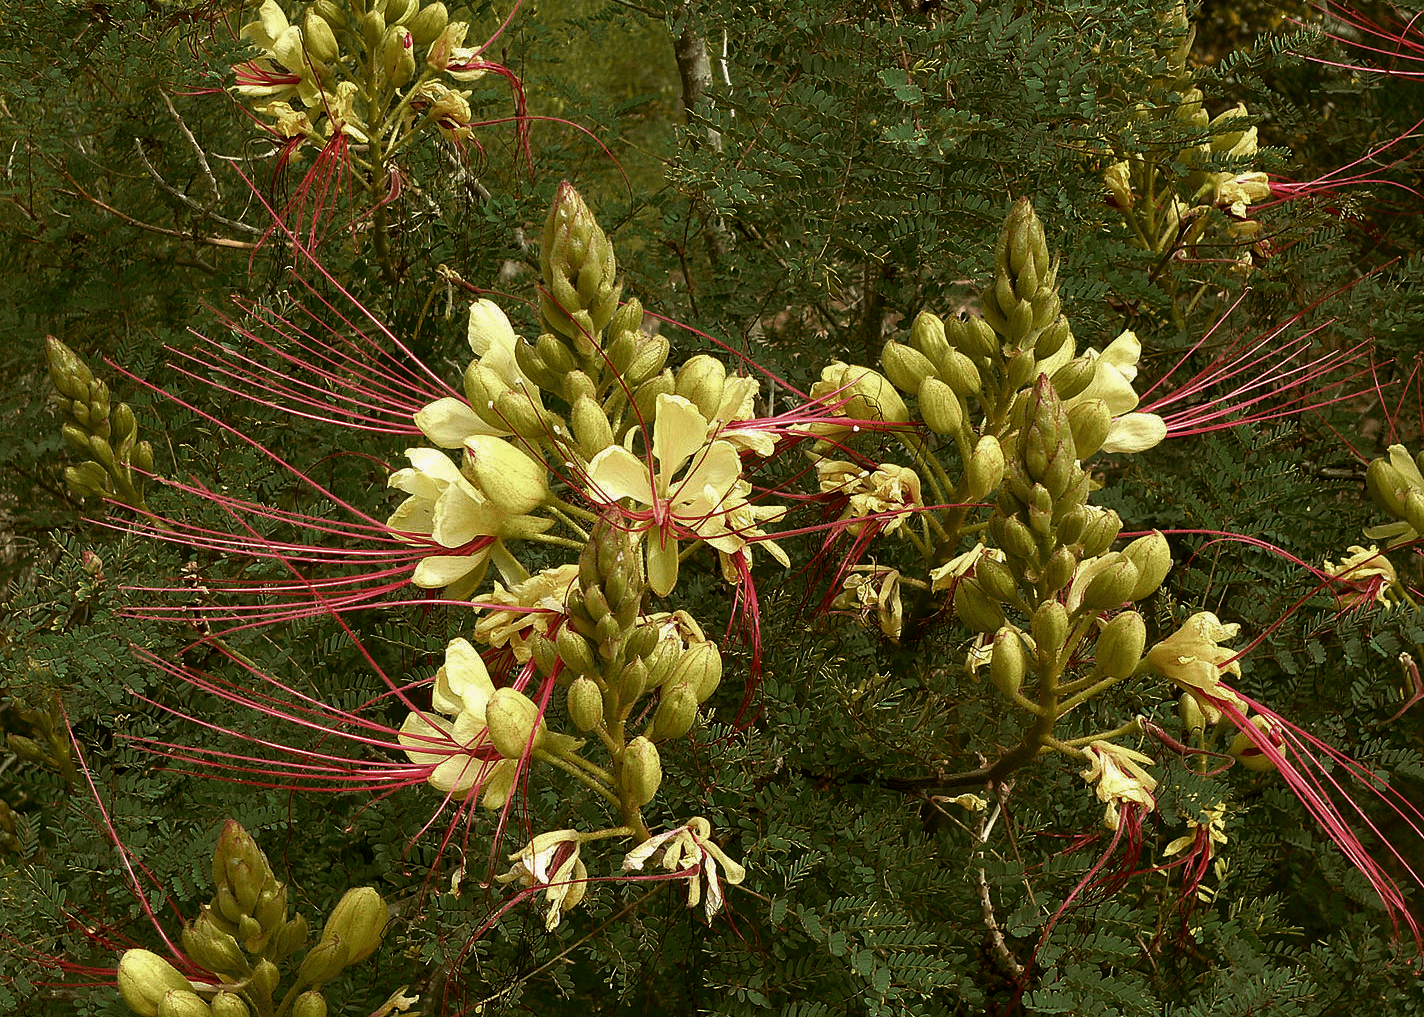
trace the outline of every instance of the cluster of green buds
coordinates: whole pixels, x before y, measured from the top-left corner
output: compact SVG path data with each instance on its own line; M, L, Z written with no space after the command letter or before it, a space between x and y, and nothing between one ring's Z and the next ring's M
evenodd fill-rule
M730 583L745 582L756 543L786 565L790 560L759 528L786 509L754 502L742 455L770 456L777 439L752 425L757 382L734 374L714 356L696 355L676 369L668 368L669 341L643 330L643 309L636 299L622 300L614 247L574 188L561 185L544 229L538 339L530 341L487 299L471 307L468 340L475 357L464 373L464 398L444 397L419 410L414 422L436 447L406 450L411 464L389 480L408 496L387 522L391 529L430 547L412 582L479 605L471 639L452 640L433 686L431 709L411 712L401 729L401 745L439 791L495 809L506 807L524 766L555 770L615 814L618 826L541 835L516 856L507 880L546 892L550 928L584 896L570 889L588 876L579 848L600 838L629 837L644 845L652 835L642 815L662 784L662 747L690 733L722 676L722 656L689 614L650 609L647 599L675 593L682 560L707 547ZM475 643L519 665L519 671L492 676ZM526 549L544 566L533 572L524 564ZM499 579L480 593L492 565ZM547 565L550 554L566 556L563 564Z
M46 353L50 377L59 397L58 404L64 420L63 435L70 448L86 460L65 470L65 479L70 491L78 499L111 499L140 510L146 507L143 494L147 476L153 466L153 452L149 441L139 441L136 417L127 403L112 405L109 389L67 345L50 335L46 340Z
M1237 270L1250 270L1256 258L1268 254L1266 243L1258 238L1261 224L1250 216L1250 206L1271 196L1268 175L1251 167L1258 150L1256 127L1250 126L1246 107L1240 104L1212 118L1206 111L1202 91L1194 85L1187 59L1193 35L1183 3L1178 3L1163 24L1172 38L1166 56L1167 73L1152 80L1137 105L1136 122L1161 119L1165 109L1179 129L1190 131L1196 140L1185 147L1167 152L1138 147L1127 141L1113 143L1103 177L1109 203L1121 212L1131 231L1134 242L1143 249L1166 257L1192 250L1211 239L1234 250ZM1184 178L1175 171L1176 166L1188 167Z
M282 965L308 944L308 929L304 916L290 913L285 885L276 879L265 855L241 825L229 820L223 827L212 859L216 896L182 932L183 949L192 965L216 977L216 982L188 980L172 963L149 951L135 948L124 953L117 972L120 991L130 1009L141 1017L326 1017L329 1008L321 987L347 967L368 958L379 947L389 915L380 893L369 887L347 891L330 914L317 943L307 950L284 994L277 995L283 978Z
M1151 807L1153 783L1142 768L1145 759L1115 741L1137 730L1135 723L1078 737L1060 737L1056 727L1080 707L1143 670L1148 625L1134 606L1157 592L1172 564L1166 538L1156 531L1116 547L1122 524L1116 513L1090 504L1092 485L1081 461L1100 451L1135 452L1155 446L1167 433L1160 417L1138 411L1134 382L1141 348L1133 333L1124 333L1102 350L1079 350L1057 293L1058 261L1051 257L1042 225L1027 199L1013 205L995 246L994 282L981 293L982 317L943 319L925 311L914 320L905 341L886 341L882 354L883 374L842 363L827 368L812 395L839 399L846 415L909 425L890 431L910 456L905 463L885 463L882 441L873 466L830 457L828 441L812 450L823 496L845 498L844 525L862 539L894 535L919 553L921 575L900 561L848 567L833 606L853 609L894 639L904 621L903 591L916 591L917 609L934 616L946 595L956 620L975 637L967 655L971 671L987 666L992 683L1008 704L1025 715L1022 743L996 763L998 777L1050 750L1083 762L1113 825L1124 803ZM844 456L848 428L833 433Z

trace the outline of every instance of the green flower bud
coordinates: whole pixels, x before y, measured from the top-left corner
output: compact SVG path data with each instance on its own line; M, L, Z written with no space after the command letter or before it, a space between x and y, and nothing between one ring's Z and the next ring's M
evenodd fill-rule
M1039 557L1036 540L1027 526L1017 517L996 515L990 521L991 531L1000 548L1010 557L1031 564L1038 561Z
M413 50L413 40L409 31L401 26L393 25L387 29L382 42L380 54L382 71L390 85L396 88L402 87L412 79L416 68Z
M321 992L313 990L304 993L297 997L292 1006L291 1017L327 1017L328 1010L326 1000Z
M1112 425L1112 417L1106 402L1101 399L1087 399L1068 407L1067 414L1075 448L1080 458L1086 459L1098 451L1107 437Z
M1017 631L1011 627L1005 626L996 633L993 643L990 665L990 675L992 683L1006 698L1012 699L1022 686L1026 669L1024 645Z
M1140 578L1137 566L1119 554L1117 560L1099 570L1088 583L1082 597L1082 609L1091 611L1108 610L1119 606L1129 599Z
M1178 714L1182 727L1184 739L1190 738L1204 730L1205 724L1204 714L1196 697L1190 693L1183 693L1178 701Z
M1228 754L1249 769L1259 772L1267 772L1277 769L1277 765L1271 757L1257 745L1250 735L1242 730L1232 741L1227 749ZM1257 738L1270 742L1278 748L1283 744L1283 739L1268 719L1260 715L1250 717L1250 723L1261 733Z
M80 499L91 498L102 498L111 491L111 484L108 474L100 464L90 461L65 469L65 479L71 494Z
M955 393L966 400L978 394L981 390L983 382L980 370L968 356L956 350L949 350L946 355L946 359L941 369L941 376Z
M215 847L212 866L215 886L230 886L243 914L251 914L261 890L273 876L265 855L244 828L237 821L229 820L224 823ZM235 921L238 917L225 912L223 916Z
M327 62L335 60L341 53L330 24L314 9L309 9L303 22L303 40L309 54L318 61Z
M1067 318L1057 313L1043 328L1035 341L1033 349L1035 358L1040 361L1046 360L1058 352L1072 338ZM1037 324L1039 311L1035 310L1035 324ZM1072 398L1060 392L1060 398ZM1052 298L1056 304L1057 298L1055 294Z
M517 360L520 349L530 350L547 371L556 376L578 369L578 361L572 349L556 335L547 332L540 335L532 347L521 338L516 345Z
M587 373L581 370L575 370L564 375L561 382L557 389L566 401L571 404L584 397L595 398L597 387Z
M1002 447L998 439L992 435L985 435L979 439L971 456L966 470L967 486L967 495L972 500L981 501L996 490L1003 479L1005 463Z
M1115 616L1097 637L1097 672L1107 678L1122 679L1132 674L1142 659L1147 635L1146 625L1141 615L1135 611L1124 611Z
M898 389L911 395L918 395L922 384L927 379L938 377L935 366L929 358L912 347L889 341L882 348L882 364L885 370L885 374Z
M231 992L222 991L218 993L213 999L210 1005L212 1017L250 1017L250 1011L247 1005L241 997Z
M308 952L299 969L298 980L303 983L318 985L335 978L347 965L349 957L349 946L338 936L322 939Z
M682 654L675 640L663 639L651 651L643 657L647 672L647 688L660 687L671 678L681 658Z
M389 916L389 909L378 892L373 887L361 887L347 891L330 914L322 932L323 941L338 937L347 947L347 964L356 963L371 955L380 946Z
M716 645L710 642L691 644L680 656L667 683L671 685L687 685L693 689L699 704L705 702L712 694L720 683L723 669L720 653Z
M1106 552L1116 538L1121 528L1121 519L1114 510L1109 509L1094 512L1085 526L1081 539L1084 558L1098 557Z
M596 400L584 396L576 401L570 413L570 424L581 454L587 459L592 459L597 453L614 444L614 438L608 416Z
M418 8L420 0L385 0L381 5L386 22L393 25L403 21Z
M592 356L598 334L612 318L618 307L619 286L616 279L617 269L613 247L576 190L566 182L560 186L545 226L540 258L547 293L541 300L541 310L550 329L572 339L580 356ZM580 311L587 315L586 321L578 317Z
M587 677L580 677L571 684L567 693L567 706L571 720L580 731L589 731L600 726L603 721L604 710L603 695L596 682Z
M202 968L235 981L246 976L250 970L250 966L234 936L224 931L215 924L211 908L205 907L194 921L185 927L182 934L183 948L190 958Z
M677 371L675 394L684 397L694 404L704 417L713 418L721 404L726 375L726 368L717 358L702 354L691 358Z
M72 450L86 456L89 454L89 443L88 436L85 431L71 424L62 425L62 434L66 442Z
M953 604L956 615L971 631L983 633L996 632L1004 623L1004 614L1001 608L987 596L979 583L972 579L962 579L956 584L953 600Z
M121 403L113 409L111 420L111 442L117 449L129 443L136 434L137 428L136 420L132 409L125 403Z
M836 391L835 399L844 400L844 414L850 418L898 423L908 422L909 414L899 394L886 378L872 369L837 362L822 371L822 383L830 382Z
M1096 375L1097 366L1089 357L1079 357L1069 361L1055 371L1051 379L1055 390L1062 401L1072 399L1084 392Z
M1415 532L1424 534L1424 492L1416 489L1409 489L1404 497L1404 518Z
M119 963L117 977L119 989L127 1005L139 1017L157 1017L160 1003L168 991L181 990L191 991L191 983L164 959L147 950L132 949L125 952Z
M630 658L635 657L645 658L655 650L661 639L661 634L658 624L646 623L636 627L629 637L626 647L626 653Z
M639 385L662 370L670 350L669 340L661 336L652 336L637 332L637 346L635 354L624 375L625 382L633 387Z
M265 953L267 957L277 960L282 959L305 946L308 936L307 920L298 912L292 919L286 921L274 931L269 939Z
M670 370L666 370L642 383L634 392L634 401L640 420L651 429L656 417L656 405L658 396L665 394L674 394L676 385L674 376Z
M158 1017L213 1017L211 1010L205 1001L189 988L185 990L169 990L160 1001L157 1012Z
M574 675L585 676L595 673L597 668L592 647L588 641L569 626L564 624L558 631L555 642L559 658L563 660L565 665Z
M910 344L938 368L942 366L948 353L951 349L946 336L946 327L944 321L934 314L923 310L915 317L910 330Z
M525 515L543 503L549 495L545 465L503 439L488 435L471 435L465 439L466 464L477 485L500 511L512 516Z
M699 702L696 690L688 684L671 684L663 688L657 710L650 728L650 738L656 742L680 737L686 734L696 721Z
M1137 567L1139 574L1139 581L1127 599L1134 602L1139 601L1155 592L1161 585L1172 565L1170 550L1167 540L1161 532L1154 530L1151 534L1134 540L1121 553Z
M1028 384L1033 377L1037 365L1037 361L1031 349L1017 351L1009 360L1005 368L1005 379L1007 387L1010 391L1022 388Z
M236 926L237 921L243 916L244 912L233 893L224 876L224 881L218 884L214 900L219 913L222 918Z
M1031 621L1031 630L1039 651L1045 660L1050 659L1062 649L1067 640L1070 630L1070 619L1065 605L1055 599L1043 602L1035 613Z
M959 398L947 384L934 377L928 377L923 380L918 392L920 413L927 427L936 434L951 435L959 432L963 424L963 411Z
M507 429L527 441L533 443L547 439L550 435L567 430L555 415L546 412L534 404L529 396L522 392L506 391L495 400L494 419L500 423L496 425Z
M636 659L626 664L613 683L621 703L626 705L634 703L643 696L649 687L649 674L647 666L642 659Z
M537 706L520 691L507 687L496 690L486 705L486 721L491 744L505 759L518 759L523 757L533 737L533 748L541 744L544 730Z
M660 757L656 746L646 737L639 736L630 741L625 747L622 754L622 785L629 798L640 807L651 801L660 786L662 775Z
M987 358L992 357L999 352L1001 344L998 336L989 322L982 318L971 317L962 322L964 332L959 336L951 336L951 341L955 348L972 358Z
M94 379L86 364L65 344L51 335L46 337L46 357L52 383L61 394L73 400L87 400L90 385Z
M407 22L407 26L415 43L422 46L428 45L436 40L444 31L448 23L448 12L444 3L436 2L425 5Z
M1046 593L1053 594L1067 586L1076 570L1079 563L1077 558L1068 547L1060 546L1052 553L1043 568L1043 584Z
M270 999L280 980L280 971L272 961L265 959L255 964L250 980L250 984L260 997Z
M1018 593L1017 583L1007 565L986 554L978 559L974 566L973 578L979 583L985 594L997 602L1011 602L1017 599Z
M1382 508L1397 519L1405 519L1404 498L1410 487L1400 473L1385 457L1371 461L1366 473L1366 488L1372 499Z

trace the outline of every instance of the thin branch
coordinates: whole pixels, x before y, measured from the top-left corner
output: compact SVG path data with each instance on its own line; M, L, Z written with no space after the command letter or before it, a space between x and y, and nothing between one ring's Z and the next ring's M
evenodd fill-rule
M158 93L178 125L180 130L190 143L196 155L199 164L208 183L215 202L222 198L214 175L208 162L204 151L174 106L164 90L159 89Z
M200 215L213 220L236 230L254 235L261 236L263 231L253 226L218 215L209 208L200 204L174 187L163 179L146 155L142 146L141 139L134 138L135 148L140 160L153 180L167 193L182 204Z

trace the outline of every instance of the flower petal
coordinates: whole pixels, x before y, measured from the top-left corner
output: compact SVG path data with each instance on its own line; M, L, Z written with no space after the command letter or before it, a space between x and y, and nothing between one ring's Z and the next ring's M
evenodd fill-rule
M654 501L653 487L648 465L623 447L614 445L596 454L588 467L589 497L606 504L611 504L623 498L631 498L642 505L652 505Z
M658 487L660 491L667 491L674 476L693 455L706 444L709 423L693 403L684 397L664 394L658 396L656 402L657 408L653 442L653 453L658 465Z
M438 446L451 449L461 447L465 438L475 434L490 435L506 433L485 423L465 401L452 397L445 397L429 404L415 413L414 421L423 433Z
M1159 415L1148 413L1129 413L1115 419L1100 450L1110 453L1133 453L1147 450L1161 443L1167 436L1167 426Z

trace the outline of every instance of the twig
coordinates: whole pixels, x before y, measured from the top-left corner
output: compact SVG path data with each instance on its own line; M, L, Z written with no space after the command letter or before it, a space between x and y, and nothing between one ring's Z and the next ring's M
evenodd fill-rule
M134 142L138 156L151 177L165 192L190 209L202 216L211 219L236 230L254 235L261 236L263 231L247 224L218 215L208 207L201 205L163 179L146 155L142 147L141 139L135 137Z
M256 250L259 244L220 237L208 237L162 227L144 222L126 214L89 193L73 176L61 167L56 167L57 171L64 177L75 190L69 193L134 226L158 234L213 246L245 250Z
M194 150L198 161L208 183L215 202L221 200L221 195L215 177L207 160L205 153L188 127L179 114L164 90L159 88L158 92L161 98Z
M1016 979L1021 979L1026 971L1012 953L996 920L985 869L981 866L975 866L975 882L978 889L984 923L987 931L992 954L1003 970ZM975 835L981 845L985 844L995 821L1001 813L1014 784L1010 781L995 786L994 791L998 801L997 806L980 820ZM982 846L977 855L982 859L985 853Z

